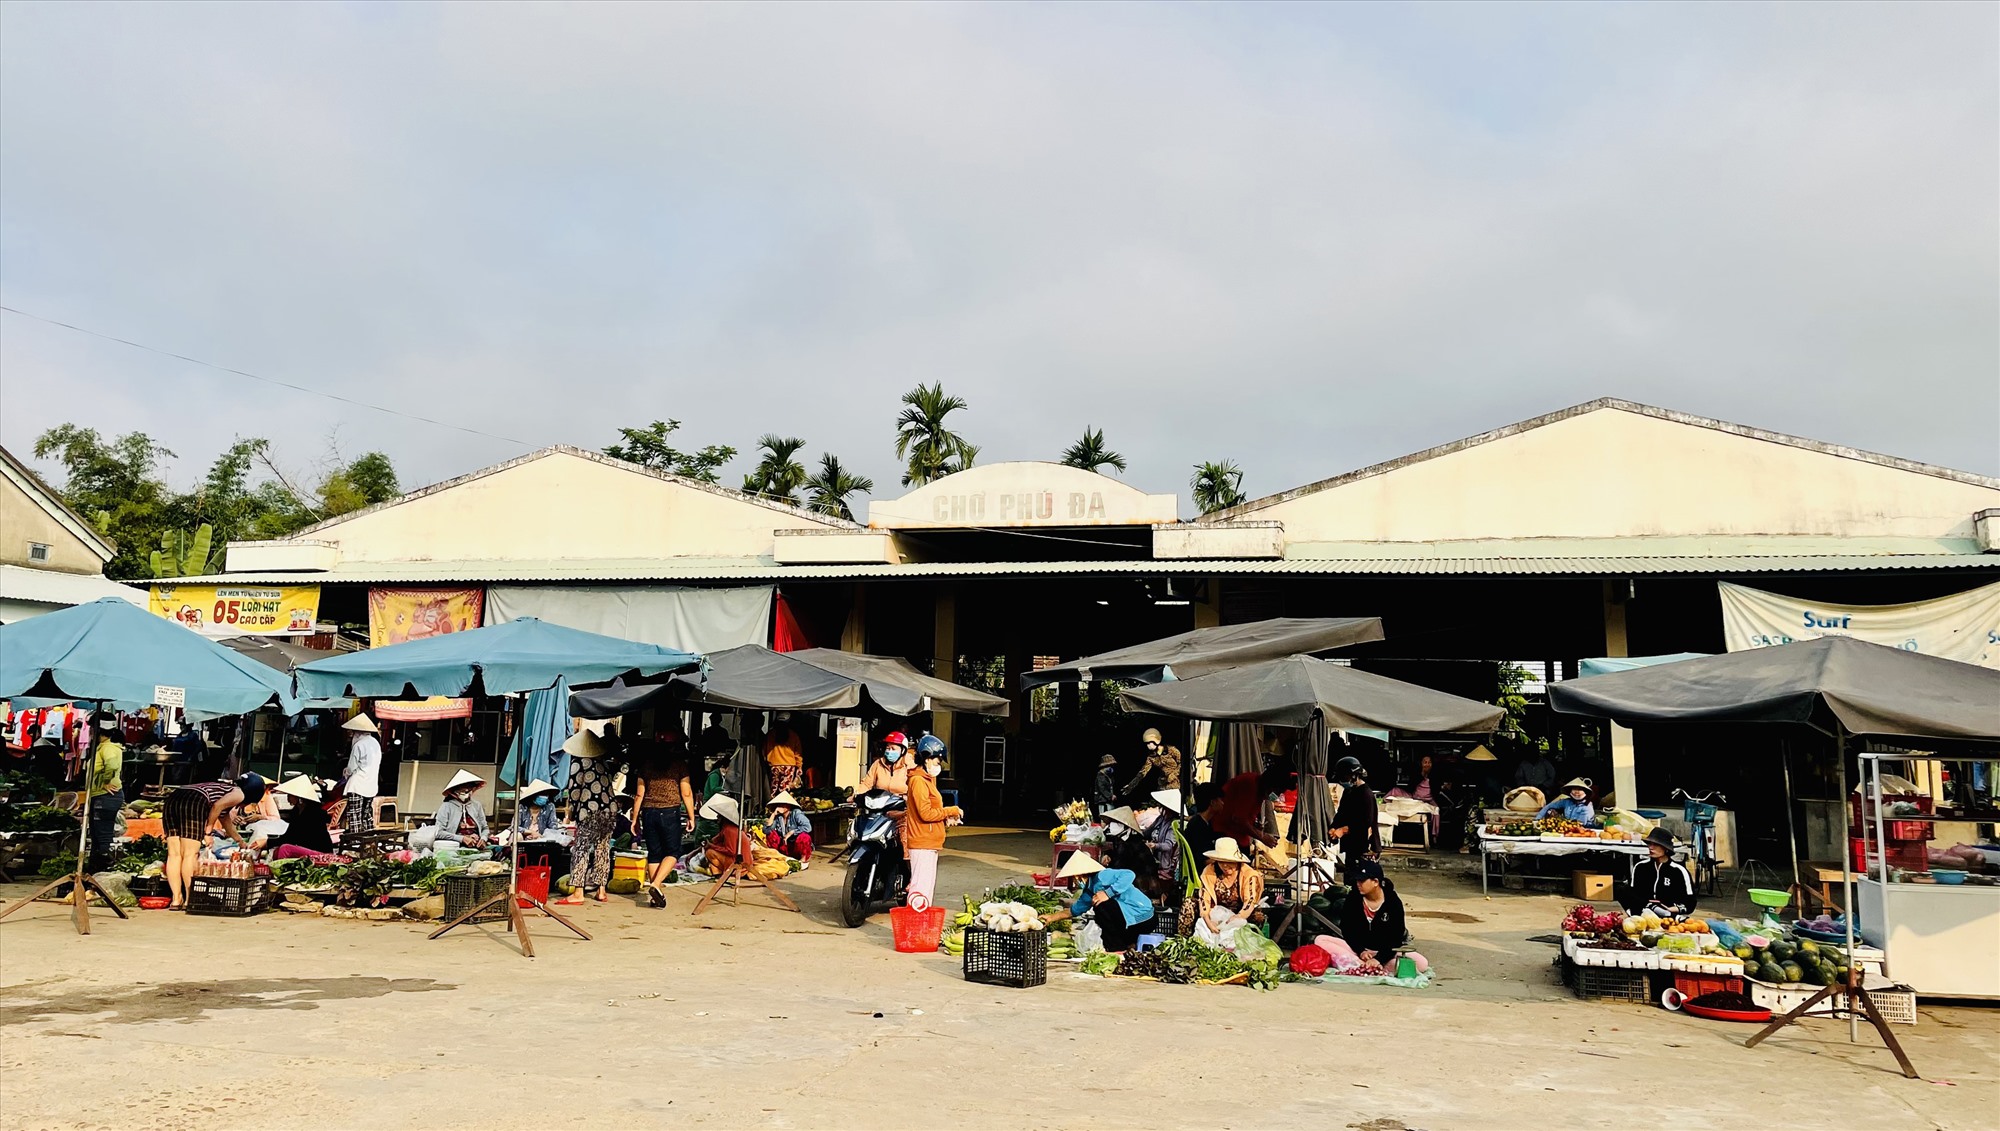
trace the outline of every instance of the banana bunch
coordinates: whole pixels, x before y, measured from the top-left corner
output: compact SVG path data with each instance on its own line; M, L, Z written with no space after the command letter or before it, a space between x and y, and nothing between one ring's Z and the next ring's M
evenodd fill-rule
M943 934L940 945L943 952L954 957L962 957L964 952L964 936L965 922L959 922ZM965 916L961 919L969 920L970 916Z

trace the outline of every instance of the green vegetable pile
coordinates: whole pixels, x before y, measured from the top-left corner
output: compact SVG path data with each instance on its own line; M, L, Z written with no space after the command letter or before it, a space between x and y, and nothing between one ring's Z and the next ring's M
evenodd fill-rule
M1212 983L1226 982L1247 972L1247 984L1258 990L1272 990L1284 980L1279 962L1268 958L1245 962L1230 952L1191 938L1173 937L1146 951L1132 950L1118 958L1101 952L1088 956L1081 967L1085 973L1154 978L1168 984Z
M74 874L78 861L77 854L70 850L65 850L47 859L40 865L38 872L40 876L51 879Z
M135 875L142 873L149 864L166 861L167 850L165 841L159 837L148 835L127 844L122 855L113 861L110 870Z
M1098 976L1104 976L1115 972L1121 963L1120 957L1104 951L1097 951L1085 957L1081 965L1082 972Z

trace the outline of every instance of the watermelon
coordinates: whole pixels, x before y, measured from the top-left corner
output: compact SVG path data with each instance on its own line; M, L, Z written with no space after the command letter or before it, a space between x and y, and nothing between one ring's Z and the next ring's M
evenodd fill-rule
M1783 964L1782 969L1785 981L1791 983L1799 983L1804 981L1803 967L1797 962L1788 961Z
M1782 963L1793 959L1796 952L1792 943L1782 939L1775 939L1770 944L1769 949L1773 957Z
M1760 980L1771 983L1779 983L1786 980L1782 968L1776 963L1767 959L1759 966L1757 976Z

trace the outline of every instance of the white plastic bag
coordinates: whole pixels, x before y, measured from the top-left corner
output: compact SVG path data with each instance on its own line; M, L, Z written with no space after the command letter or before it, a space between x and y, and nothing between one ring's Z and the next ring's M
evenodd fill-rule
M1094 921L1087 920L1076 923L1071 933L1079 957L1104 950L1102 939L1102 931Z

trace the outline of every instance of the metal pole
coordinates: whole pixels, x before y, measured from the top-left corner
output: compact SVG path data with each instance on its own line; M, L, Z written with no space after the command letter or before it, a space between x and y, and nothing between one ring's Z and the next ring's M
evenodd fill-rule
M1792 890L1798 898L1802 915L1806 907L1799 867L1799 857L1795 821L1795 800L1789 766L1789 740L1781 740L1780 744L1787 818L1788 839L1792 868Z
M1850 1025L1850 1043L1858 1042L1858 1019L1854 1012L1855 999L1853 989L1859 976L1860 965L1855 955L1854 925L1857 909L1854 897L1852 855L1851 850L1843 853L1843 898L1845 913L1843 917L1849 973L1846 990L1846 1003ZM1845 771L1846 744L1844 729L1836 725L1835 734L1838 795L1843 810L1849 802ZM1866 802L1866 789L1864 784L1863 793L1864 810ZM1866 847L1864 834L1864 862L1865 866Z

